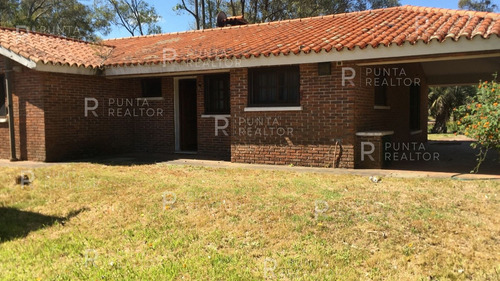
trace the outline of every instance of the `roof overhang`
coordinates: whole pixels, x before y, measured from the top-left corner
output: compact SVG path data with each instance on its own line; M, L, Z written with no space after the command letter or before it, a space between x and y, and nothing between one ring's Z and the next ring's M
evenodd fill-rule
M97 69L74 66L64 65L45 64L41 61L36 62L30 59L20 55L8 49L4 48L0 46L0 55L8 58L20 64L21 65L33 70L45 72L64 73L70 74L87 75L93 75L97 74Z
M40 62L39 61L36 65L35 70L40 71L46 72L63 73L67 74L88 75L94 75L98 74L98 70L94 68L83 67L64 65L45 64Z
M221 71L227 71L234 68L242 68L299 64L339 61L347 62L354 61L359 64L370 64L370 60L374 64L383 61L393 63L426 62L438 60L463 60L481 53L480 57L495 56L500 55L500 37L494 35L487 39L477 36L470 40L463 38L457 41L447 40L440 42L432 39L428 44L421 41L413 45L408 44L375 47L369 46L363 49L357 48L351 50L345 49L341 51L333 50L329 52L322 51L318 53L312 52L307 54L303 53L298 54L261 56L260 57L223 59L189 62L168 62L157 64L130 66L106 66L103 72L95 68L91 68L63 65L46 64L40 61L36 62L0 46L0 54L11 59L28 68L39 71L83 75L94 75L101 74L110 78L141 76L173 75L177 73L205 73Z
M363 49L356 48L352 50L345 49L341 51L333 50L329 52L322 51L318 53L312 52L307 54L271 55L267 57L264 56L238 59L234 58L230 59L210 60L194 62L169 62L157 64L129 66L106 67L104 75L108 77L143 75L148 74L152 75L177 73L186 72L202 72L225 69L298 64L338 61L346 62L351 61L390 60L394 62L411 59L416 63L426 57L429 61L433 58L453 55L459 60L461 56L465 56L479 52L496 53L500 54L500 38L495 35L487 39L477 36L472 39L467 39L463 38L457 41L447 40L440 42L435 39L427 43L420 41L414 45L404 44L400 46L396 45L392 45L387 47L383 46L376 48L369 46Z
M31 69L35 68L36 66L36 62L33 61L28 58L26 58L10 50L0 46L0 55L4 56L22 65Z

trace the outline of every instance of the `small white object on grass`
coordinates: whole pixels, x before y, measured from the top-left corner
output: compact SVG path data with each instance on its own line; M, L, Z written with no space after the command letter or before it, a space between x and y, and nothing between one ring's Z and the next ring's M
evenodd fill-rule
M378 176L371 176L370 175L369 180L375 183L377 183L381 182L382 178Z

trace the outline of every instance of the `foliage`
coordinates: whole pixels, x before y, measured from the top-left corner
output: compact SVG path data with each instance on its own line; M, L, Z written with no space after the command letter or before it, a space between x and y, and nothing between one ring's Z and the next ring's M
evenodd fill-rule
M401 5L398 0L295 0L228 0L224 1L218 0L183 0L172 9L180 13L187 12L193 16L196 29L216 27L216 17L219 11L222 11L229 15L243 15L246 20L250 23L256 23L315 16L348 12L355 11L388 7Z
M495 80L490 82L486 81L479 84L476 95L471 102L466 105L458 107L456 111L460 118L457 122L460 132L477 140L472 145L473 149L479 147L478 161L477 165L472 172L477 172L481 164L484 160L487 154L490 149L496 149L500 151L500 134L499 130L500 126L500 85Z
M476 1L472 0L460 0L458 5L460 9L464 9L478 11L494 12L494 11L499 7L491 2L493 1L487 0L480 0Z
M62 1L56 0L0 0L0 25L8 27L16 27L44 33L48 33L85 40L97 40L96 32L100 32L104 34L108 34L110 30L110 23L97 15L94 9L75 0L66 0Z
M469 98L474 94L475 90L473 86L455 86L451 87L431 87L428 97L429 111L429 115L436 119L434 126L431 130L431 133L448 133L447 123L452 115L452 109L466 103L468 98Z
M111 21L115 25L123 27L133 36L137 35L156 34L161 33L161 27L157 25L161 18L156 11L156 9L143 0L94 0L94 7L101 18L105 18Z

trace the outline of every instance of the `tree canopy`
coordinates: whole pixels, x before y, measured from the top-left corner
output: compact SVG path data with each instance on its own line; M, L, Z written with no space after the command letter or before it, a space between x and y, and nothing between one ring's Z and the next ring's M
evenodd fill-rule
M493 12L498 9L498 6L492 3L492 1L488 0L480 0L476 1L472 0L460 0L458 4L459 8L463 9L479 11Z
M94 3L95 10L98 17L107 19L112 23L117 26L125 28L132 36L139 35L154 34L161 33L161 27L157 25L161 18L156 11L156 9L144 0L95 0Z
M193 16L196 29L216 27L215 19L219 11L223 11L230 15L243 15L245 19L251 23L265 22L297 18L340 13L396 6L400 5L399 0L182 0L173 9L180 13L186 12Z
M97 31L106 34L109 32L109 23L96 16L92 8L75 0L66 0L62 1L56 0L0 0L0 25L2 26L22 28L27 30L54 34L86 40L95 40Z
M144 0L95 0L87 5L75 0L0 0L0 26L20 28L38 32L54 34L83 40L94 41L98 39L98 33L105 35L110 33L112 25L125 28L132 35L142 35L162 32L157 24L160 18L155 9Z

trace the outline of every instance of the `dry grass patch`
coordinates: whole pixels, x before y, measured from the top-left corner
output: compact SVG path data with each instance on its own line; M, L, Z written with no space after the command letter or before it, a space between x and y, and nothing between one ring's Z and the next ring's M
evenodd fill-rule
M258 280L266 279L289 280L500 280L500 183L492 181L470 181L386 178L376 185L364 177L265 171L155 165L133 166L110 166L87 164L76 164L36 169L33 185L22 188L13 181L22 169L0 168L0 235L0 277L6 280Z

